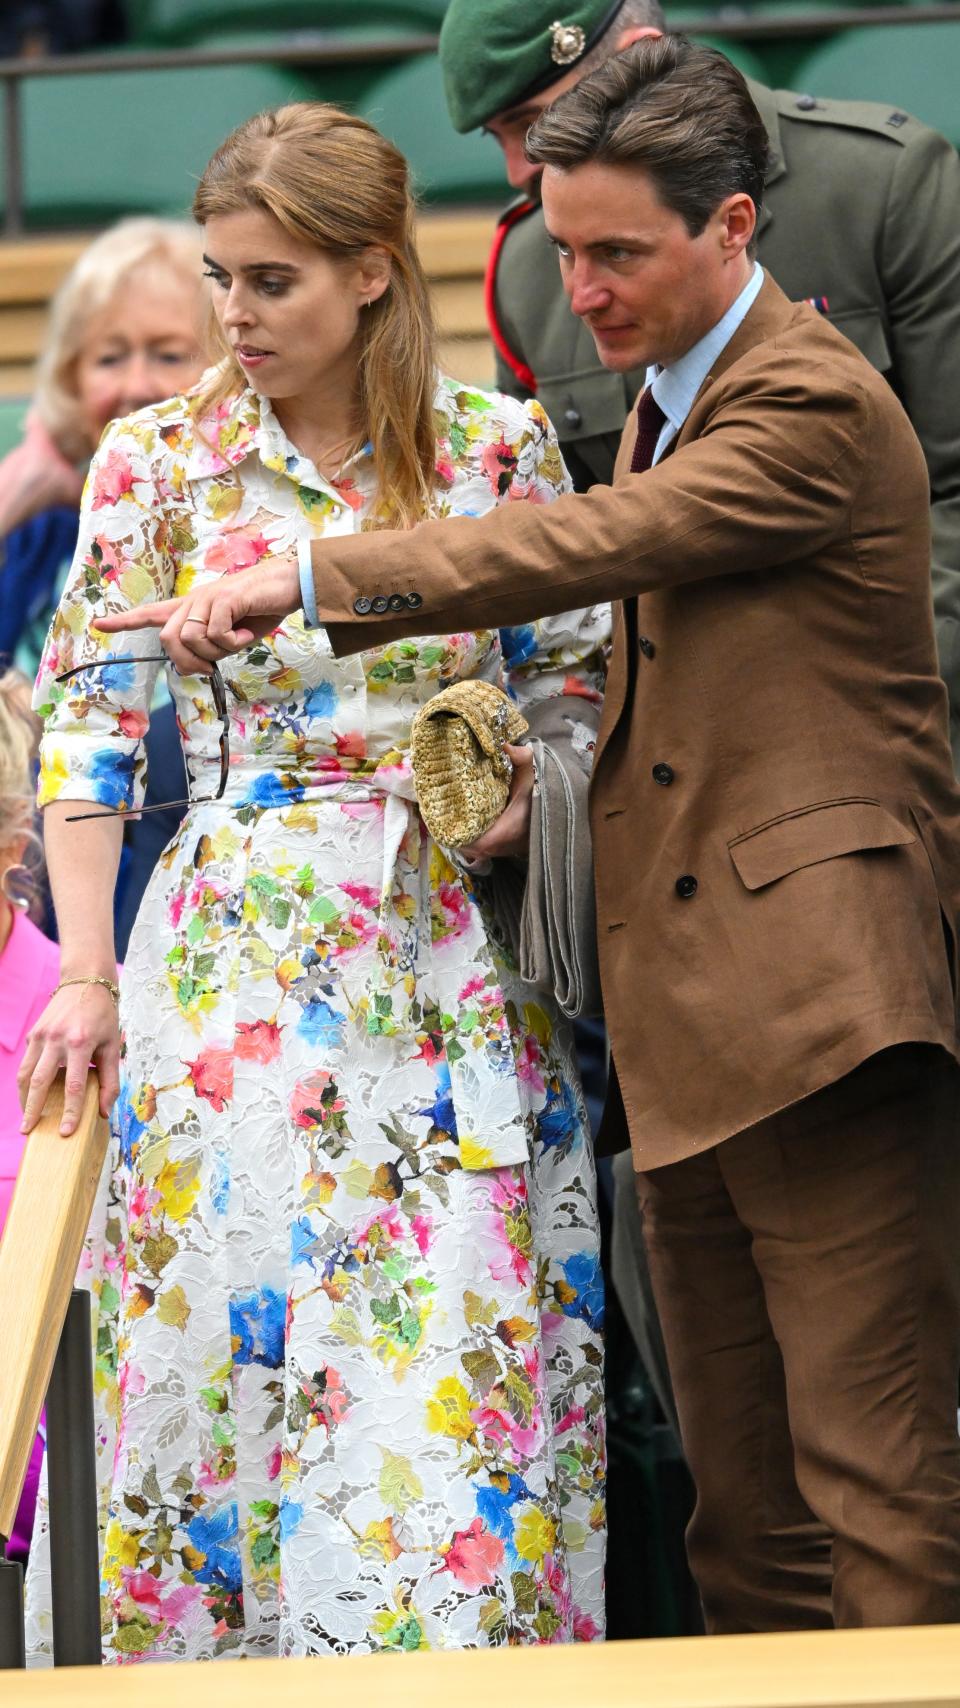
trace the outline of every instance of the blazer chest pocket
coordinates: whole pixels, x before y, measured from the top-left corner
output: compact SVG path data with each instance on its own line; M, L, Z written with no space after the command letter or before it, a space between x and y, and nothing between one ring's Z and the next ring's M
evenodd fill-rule
M917 842L916 834L877 801L867 798L847 797L802 808L765 822L727 843L736 872L747 889L758 890L797 870L850 853L905 846Z

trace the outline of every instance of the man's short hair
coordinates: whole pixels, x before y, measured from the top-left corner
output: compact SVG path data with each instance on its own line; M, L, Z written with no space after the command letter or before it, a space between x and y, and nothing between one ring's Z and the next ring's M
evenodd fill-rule
M539 116L526 137L525 152L531 163L567 169L591 162L639 167L649 173L661 201L683 219L692 238L700 235L712 214L729 195L745 191L760 211L769 153L768 135L741 73L719 51L694 44L677 35L638 41L590 73Z

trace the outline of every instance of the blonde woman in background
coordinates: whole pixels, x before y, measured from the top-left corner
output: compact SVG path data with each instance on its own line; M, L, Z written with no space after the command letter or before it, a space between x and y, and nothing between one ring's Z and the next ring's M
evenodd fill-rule
M329 533L412 525L425 514L478 514L500 503L547 503L570 486L544 412L438 374L427 286L416 251L406 161L370 125L330 107L303 103L249 120L214 155L197 192L221 363L194 392L115 424L92 465L77 556L46 650L36 697L46 719L41 788L48 857L70 974L92 982L60 992L32 1033L21 1076L29 1128L59 1067L77 1084L95 1057L107 1104L120 1086L110 1199L89 1250L98 1317L104 1654L110 1660L347 1653L595 1640L603 1630L602 1292L592 1159L568 1033L549 998L521 982L472 883L429 838L418 813L408 748L412 715L446 683L471 676L508 683L522 703L567 695L571 720L600 687L611 616L605 605L518 630L443 635L340 660L299 615L212 677L172 678L194 801L147 890L125 960L119 1017L102 982L113 966L109 902L124 810L135 810L158 647L151 635L108 641L95 622ZM500 851L524 853L531 766L519 755L517 797L501 822ZM43 1642L38 1577L31 1591L33 1640Z
M52 301L23 443L0 461L0 538L5 538L31 517L54 507L77 510L90 457L107 422L191 384L199 375L200 252L196 229L183 223L146 217L122 220L91 242L65 277Z
M152 218L131 218L109 229L88 245L54 297L24 443L0 462L0 659L13 660L28 676L35 676L44 638L75 551L80 496L90 459L107 422L192 385L200 375L201 263L197 231L187 224ZM121 953L154 862L180 820L176 811L129 826L118 898L117 936ZM183 797L184 775L172 707L168 704L155 717L149 749L149 803Z
M21 1112L17 1088L17 1073L30 1030L46 1007L59 980L60 950L31 922L30 913L40 866L39 841L35 833L35 763L40 733L39 721L30 710L30 685L18 672L8 671L0 677L0 1233L5 1222L26 1138L21 1133ZM7 1556L25 1561L31 1535L42 1446L39 1435L33 1450Z

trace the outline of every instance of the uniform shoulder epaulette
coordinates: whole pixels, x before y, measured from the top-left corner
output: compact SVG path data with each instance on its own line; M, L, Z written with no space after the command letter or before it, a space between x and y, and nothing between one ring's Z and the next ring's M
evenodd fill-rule
M497 272L503 248L510 231L537 209L538 203L521 195L508 205L498 220L487 262L484 283L484 297L486 316L492 340L499 355L514 374L519 384L535 395L538 381L529 366L511 350L498 318L496 302Z
M803 93L776 91L778 116L782 119L810 122L877 134L904 145L919 132L927 128L910 113L885 103L834 100Z

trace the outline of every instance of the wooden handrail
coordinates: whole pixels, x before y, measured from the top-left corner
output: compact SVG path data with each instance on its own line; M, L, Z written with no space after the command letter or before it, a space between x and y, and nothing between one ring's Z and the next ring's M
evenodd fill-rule
M99 1116L97 1080L92 1072L87 1083L80 1123L72 1138L60 1137L59 1128L63 1102L62 1081L55 1084L38 1125L27 1140L0 1249L0 1537L9 1538L73 1283L106 1151L107 1125Z
M388 1703L395 1708L489 1708L530 1708L530 1704L549 1703L551 1708L956 1708L960 1700L960 1626L646 1640L595 1645L514 1648L465 1652L247 1661L238 1665L180 1664L172 1674L168 1665L142 1664L136 1668L137 1708L165 1708L173 1690L185 1700L202 1699L206 1708L253 1708L272 1700L297 1708L333 1700ZM129 1668L113 1666L102 1669L8 1672L2 1675L3 1708L126 1708L132 1691Z

